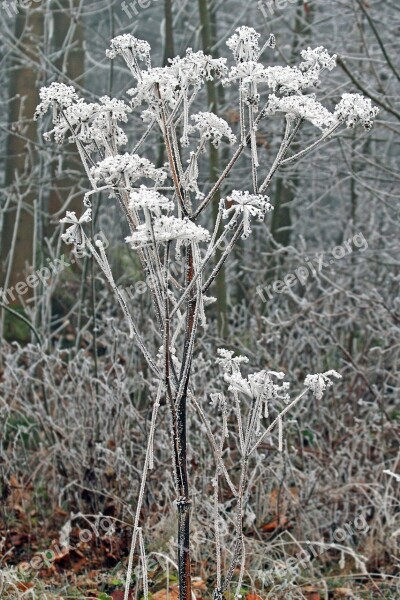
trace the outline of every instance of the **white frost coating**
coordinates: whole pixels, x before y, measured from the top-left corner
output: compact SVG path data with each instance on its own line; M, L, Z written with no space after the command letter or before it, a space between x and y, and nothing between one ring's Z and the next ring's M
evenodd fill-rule
M62 83L53 82L47 87L42 87L39 92L39 96L42 102L37 107L35 113L35 119L46 113L49 108L58 109L66 108L70 106L79 99L73 86L68 86Z
M267 191L278 168L298 160L323 142L344 122L350 127L359 123L368 129L378 111L369 101L356 94L344 94L333 115L309 93L318 86L321 74L335 67L336 58L321 47L303 49L299 66L265 66L259 62L263 50L274 45L273 37L260 48L258 32L248 27L240 27L227 42L235 58L229 71L225 59L216 59L188 49L183 57L175 57L163 68L151 68L149 44L128 34L116 37L106 55L112 58L122 55L133 76L131 104L104 96L94 104L80 100L72 87L56 83L42 90L36 117L52 109L54 138L60 143L67 139L75 143L92 188L84 197L85 207L90 205L90 195L105 191L117 194L131 231L127 241L134 250L140 250L140 262L151 283L151 299L162 346L157 364L149 352L123 292L116 284L103 242L92 243L83 229L92 216L89 209L79 218L71 212L62 220L69 227L63 236L65 242L86 246L104 274L127 320L130 333L159 384L134 525L134 536L129 559L125 600L129 596L134 550L138 541L144 567L146 563L143 539L139 524L147 472L153 465L153 441L155 421L161 395L166 396L174 417L181 417L186 390L200 417L202 430L209 437L216 465L215 479L216 519L218 515L219 478L223 476L237 502L235 518L235 550L226 575L227 590L241 554L237 596L245 562L242 523L251 481L248 460L272 432L276 433L278 450L284 450L283 419L311 390L318 399L338 374L334 371L307 376L303 391L290 402L283 373L265 370L244 374L246 357L234 357L232 351L220 350L217 359L234 401L228 405L222 393L211 397L222 413L222 435L220 439L191 390L195 384L190 375L198 325L206 324L204 306L216 300L206 296L240 237L250 236L254 218L261 220L271 208ZM236 138L228 123L213 113L202 112L204 96L199 94L206 81L223 77L223 83L236 83L240 99L234 110L240 142L211 186L199 157L209 148L208 140L216 146L225 139L235 144ZM277 153L268 165L257 158L258 129L271 138L266 117L279 112L287 127ZM127 154L119 153L119 147L128 140L119 124L126 123L133 107L141 105L143 121L149 125ZM241 460L237 487L232 483L225 462L225 439L232 425L236 428L229 445L237 444ZM305 141L296 137L305 119L323 130L323 134L307 147L294 150L292 143ZM221 203L217 215L211 210L224 186L236 168L246 191L235 190ZM168 167L159 169L139 152L159 143L161 133ZM187 247L186 260L175 266L171 250L183 247ZM200 226L198 222L212 222L212 235ZM175 455L176 466L184 468L184 458ZM178 439L182 430L174 429L170 439ZM210 215L208 220L201 221L206 208ZM223 241L226 247L220 255L217 251ZM199 243L205 243L204 254L200 252ZM227 219L228 226L221 228L222 219ZM262 92L263 110L258 111ZM219 588L214 598L223 598ZM268 155L276 145L270 143ZM178 493L186 505L185 494ZM223 583L219 573L218 589ZM164 185L168 173L170 181Z
M234 57L237 62L249 61L254 60L258 60L260 53L259 41L260 35L252 27L243 26L236 29L236 33L229 38L226 44L232 52Z
M149 160L138 155L133 155L126 153L123 155L118 155L109 157L99 162L96 166L91 169L91 174L95 182L103 181L108 185L112 186L125 181L127 188L131 184L142 178L152 179L159 184L165 180L167 175L163 169L155 167Z
M252 194L247 191L242 191L234 190L227 199L229 201L233 203L229 208L226 208L226 200L221 200L220 207L222 211L222 218L226 220L233 212L233 220L229 223L227 227L231 227L235 226L239 215L242 214L244 228L242 238L245 239L251 234L250 221L252 217L256 217L259 221L263 221L266 213L272 209L268 196Z
M151 48L148 42L136 38L130 34L123 34L112 39L110 43L111 49L106 50L106 56L111 59L115 59L118 55L122 55L127 59L133 58L145 62L149 65Z
M309 121L318 128L322 129L331 127L335 122L335 117L320 103L312 96L297 96L297 95L280 98L274 94L270 94L268 107L266 110L267 114L274 114L277 112L284 112L289 118L294 119L302 118Z
M334 377L340 379L342 376L334 370L330 370L326 372L321 374L307 375L304 384L314 395L318 400L322 399L324 391L329 387L333 385L333 383L329 377Z
M322 46L313 49L309 47L305 50L301 51L301 55L304 60L299 66L301 70L305 70L326 69L330 71L336 66L336 61L337 55L330 55L326 49Z
M192 115L191 119L197 123L193 126L189 127L189 133L195 130L199 131L201 136L210 141L217 148L223 137L227 138L232 145L236 142L236 138L227 122L213 113L207 112L202 112L197 114Z
M216 363L220 365L220 368L224 371L230 371L235 372L239 371L240 364L249 362L247 357L241 355L234 357L234 352L220 347L217 351L218 358L216 359Z
M335 116L341 121L345 121L348 128L354 128L357 124L361 124L366 129L372 129L374 119L380 111L377 107L373 107L370 99L366 98L359 94L349 94L347 93L342 95L342 99L336 107L335 112Z
M60 222L70 224L66 231L61 235L61 239L67 244L74 244L77 249L81 248L85 246L85 237L82 225L84 223L91 222L91 216L92 212L89 207L83 214L80 218L77 217L75 212L67 211L66 213L66 217L60 219Z
M174 207L173 202L155 190L147 188L146 186L142 185L139 190L135 190L130 193L130 197L129 204L131 208L137 209L148 210L157 217L161 216L161 210L171 211Z
M198 242L204 242L210 240L210 235L208 231L202 227L196 225L188 219L181 219L171 216L162 216L155 219L152 225L155 241L159 243L175 240L181 243L176 245L178 246L183 243L186 244L192 241ZM152 242L152 230L147 222L138 226L137 230L131 235L126 238L126 242L132 245L134 249L142 247Z
M193 52L191 48L187 48L185 57L176 57L170 61L170 67L175 76L183 86L197 86L203 84L205 80L211 81L214 77L219 78L225 75L227 69L226 64L226 59L222 58L214 59L211 55L206 55L201 51Z
M157 67L142 72L141 77L135 88L131 88L127 92L132 98L132 105L136 107L146 102L150 108L155 108L159 106L160 102L160 98L172 108L175 106L178 95L179 82L171 68L172 67Z

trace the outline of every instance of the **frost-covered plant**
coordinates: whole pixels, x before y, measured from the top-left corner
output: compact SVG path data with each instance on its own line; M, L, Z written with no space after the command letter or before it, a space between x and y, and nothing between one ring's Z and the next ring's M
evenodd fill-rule
M265 67L259 62L264 50L276 46L273 35L260 49L260 35L251 27L240 27L227 43L236 63L229 68L226 59L216 59L191 49L162 68L152 67L149 43L126 34L112 40L108 58L123 57L135 80L135 87L128 91L132 103L104 97L97 103L86 103L69 87L55 82L41 90L37 117L51 109L56 142L62 142L68 133L68 140L76 144L92 188L84 197L87 210L80 218L69 212L64 222L70 225L63 237L64 241L89 250L101 269L127 319L130 334L140 349L153 377L156 390L143 475L136 512L125 595L128 599L134 551L138 545L142 560L144 594L147 598L146 559L144 537L140 527L141 510L148 472L153 465L153 445L161 396L166 398L171 417L171 434L178 514L178 567L180 600L191 599L190 552L190 511L191 503L187 454L187 412L189 406L197 410L209 438L216 463L215 496L218 505L218 477L224 476L237 502L234 549L228 570L223 581L217 529L217 576L214 598L218 600L229 586L238 561L242 579L245 559L242 529L243 510L248 476L248 460L257 450L265 437L277 430L279 450L283 445L283 417L311 389L319 399L333 372L307 377L305 390L293 401L289 401L287 383L279 383L284 374L266 370L243 376L240 367L245 361L225 351L219 354L225 380L234 399L234 411L242 460L240 481L235 485L222 462L223 443L219 446L197 398L191 374L197 330L206 325L207 307L214 300L206 295L239 239L250 236L252 219L262 220L272 207L266 194L275 173L280 167L305 155L329 137L345 122L350 126L360 123L368 128L377 112L367 101L345 95L334 112L330 112L307 90L317 88L322 72L334 68L335 58L322 48L302 51L303 62L297 67ZM91 196L103 190L118 200L130 231L125 240L138 257L149 285L160 348L155 356L146 345L139 321L131 311L123 292L116 285L102 241L91 243L84 226L91 218ZM193 106L204 100L203 87L212 78L230 86L237 82L240 121L238 138L224 120L209 112L191 112ZM268 171L258 162L256 133L268 117L283 112L286 128L280 148ZM237 146L212 189L200 177L199 162L209 142L217 146L225 140ZM219 204L217 217L208 229L199 223L240 158L248 159L249 185L243 190L234 190ZM118 123L127 121L131 112L144 105L141 116L147 130L130 152L120 153L118 148L128 142ZM146 139L158 139L160 130L169 162L161 169L139 154ZM307 148L288 156L298 133L306 120L322 130L322 135ZM223 412L223 441L229 433L229 405L222 394L212 396ZM265 421L274 410L276 415L268 425ZM224 229L220 227L222 219L230 219ZM223 241L226 250L216 254Z

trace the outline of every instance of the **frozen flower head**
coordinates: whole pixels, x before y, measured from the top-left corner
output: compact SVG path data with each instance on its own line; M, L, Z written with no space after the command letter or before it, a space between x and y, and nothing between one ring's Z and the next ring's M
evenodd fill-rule
M227 122L223 119L210 112L202 112L191 116L191 118L196 124L189 130L198 130L202 138L210 141L217 148L223 137L227 138L232 145L236 142L236 137L233 133Z
M300 65L300 69L303 71L310 70L315 70L326 69L330 71L336 66L336 55L329 55L328 51L323 47L321 46L314 49L310 47L307 49L302 51L301 55L304 60Z
M43 135L47 141L53 133L56 143L63 143L68 132L72 134L68 141L74 142L78 140L87 145L87 150L96 150L106 145L112 138L118 146L126 143L127 139L123 131L115 124L119 121L127 122L127 114L133 110L122 101L105 96L100 99L100 103L87 103L82 99L72 102L61 111L57 113L53 120L55 125L53 130ZM65 104L69 103L70 98Z
M282 400L286 403L289 399L288 390L290 385L287 381L280 384L275 382L273 378L280 379L284 378L284 373L279 373L272 371L263 370L259 372L251 374L246 378L242 376L239 370L235 370L230 374L225 371L224 378L229 385L229 391L241 393L254 400L258 400L262 403L266 404L273 400Z
M129 204L131 208L136 210L141 209L149 212L160 218L162 210L171 211L174 206L173 202L155 190L147 188L146 186L142 185L139 190L132 191L130 194Z
M339 121L346 122L348 128L354 128L357 124L361 124L366 129L371 129L375 118L379 112L378 107L373 107L370 99L366 98L359 94L349 94L347 93L342 95L342 99L336 107L335 114Z
M231 228L236 225L238 216L241 214L243 215L243 222L244 228L242 238L245 239L251 234L250 221L252 217L256 217L259 221L263 221L266 213L272 209L268 196L252 194L247 191L240 191L234 190L227 199L231 204L230 208L226 208L226 199L221 201L220 207L222 211L222 216L225 220L232 214L234 219L227 225Z
M186 245L192 242L199 243L209 241L210 235L206 229L196 225L187 218L181 219L171 216L162 216L155 219L152 224L147 222L138 226L134 233L126 238L126 242L130 244L133 249L137 249L153 243L153 235L156 243L163 243L176 240L178 253L182 244Z
M99 107L102 114L105 114L115 121L127 122L127 114L133 111L124 101L116 99L112 99L107 96L104 96L100 98L101 107Z
M273 91L284 95L296 93L299 93L308 87L315 87L318 83L318 73L314 71L303 73L299 68L287 66L286 67L278 66L273 66L264 69L264 75L263 79Z
M274 94L269 95L269 102L266 111L267 114L273 114L277 112L284 112L289 119L295 120L300 118L310 121L313 125L321 129L327 128L331 126L335 123L335 117L327 109L312 96L300 96L296 95L279 98Z
M151 48L148 42L136 38L130 34L123 34L112 39L110 44L111 48L106 51L106 56L111 59L113 59L118 55L122 55L130 68L133 67L138 75L137 61L145 62L148 67L150 66L150 52Z
M241 363L249 363L248 358L240 355L235 357L233 356L234 352L220 347L217 351L218 357L216 360L217 364L219 364L221 369L225 372L239 372Z
M304 384L314 395L318 400L322 399L325 389L333 385L333 383L329 377L334 377L340 380L341 375L334 370L330 370L322 374L307 375Z
M252 61L257 61L260 55L259 40L260 34L256 32L253 28L245 26L237 28L235 34L228 39L227 45L232 52L234 57L237 62Z
M142 72L142 76L138 83L136 88L130 88L127 92L132 98L132 106L138 106L143 103L147 103L152 110L159 107L161 100L173 108L175 107L179 91L179 81L170 66L162 68L153 68L146 71Z
M82 141L86 141L90 127L89 122L100 106L96 103L86 103L83 99L79 99L76 103L72 104L63 110L63 113L59 115L54 122L55 126L54 129L48 132L44 133L44 137L48 142L53 134L56 143L61 144L65 141L65 137L68 132L71 132L71 127L74 130L76 137ZM69 141L75 141L73 135Z
M283 372L279 372L262 370L262 371L252 374L248 376L249 385L254 398L260 398L263 402L267 402L271 400L281 399L287 402L289 398L287 391L291 385L287 382L280 384L275 383L274 378L280 380L286 376Z
M103 182L112 187L119 185L123 185L127 188L131 187L133 183L143 178L152 179L158 184L163 182L166 178L166 174L164 170L160 168L156 168L150 161L135 154L133 155L126 153L127 154L108 157L91 169L91 174L95 182Z
M247 85L252 82L259 82L264 80L265 76L265 68L259 63L255 61L245 61L231 67L228 76L221 82L225 85L229 84L232 81L241 80L242 84Z
M70 224L65 233L61 235L62 240L67 244L74 244L77 249L82 249L85 245L85 236L84 231L82 226L83 224L91 221L91 210L89 207L79 219L78 219L75 212L67 211L66 216L60 220L60 222Z
M39 92L41 103L37 106L34 117L36 119L47 112L49 108L53 108L53 119L55 121L61 109L65 109L78 101L78 96L72 86L68 86L62 83L53 82L50 86L41 88Z
M170 67L175 76L178 80L180 85L185 88L191 85L197 87L204 83L205 79L209 81L214 78L221 78L226 72L226 59L221 58L215 59L209 55L205 55L202 51L194 52L191 48L187 48L185 57L176 57L170 60Z
M259 82L265 81L265 70L262 65L254 61L245 61L247 62L242 62L231 68L228 77L223 80L223 85L228 85L233 81L240 80L240 91L247 105L256 107L257 108L260 98L257 87Z

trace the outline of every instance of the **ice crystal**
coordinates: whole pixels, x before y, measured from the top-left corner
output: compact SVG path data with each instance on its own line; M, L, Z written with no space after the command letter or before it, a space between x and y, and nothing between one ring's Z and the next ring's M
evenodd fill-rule
M170 67L175 76L178 80L181 86L186 87L191 85L196 87L204 83L205 80L211 81L214 77L220 78L226 74L226 59L222 58L213 59L211 55L205 55L202 51L194 52L191 48L187 48L185 57L176 57L170 61Z
M289 398L287 391L291 385L287 382L283 382L281 385L274 383L273 377L279 380L284 378L285 376L284 372L279 372L262 370L262 371L249 375L248 378L249 383L253 396L259 398L264 402L275 399L282 399L286 402Z
M230 69L229 74L224 80L224 85L236 80L241 80L241 89L245 96L247 103L257 105L259 98L257 91L257 85L263 82L267 84L273 91L284 95L288 94L299 93L309 87L316 87L319 83L319 76L321 71L326 68L330 70L336 65L336 56L330 56L323 46L315 49L308 48L308 50L302 52L302 56L305 60L299 67L281 66L264 67L257 62L257 56L250 60L242 60L235 66Z
M113 59L118 55L122 55L127 60L136 59L145 62L149 65L151 48L148 42L136 38L130 34L124 34L118 36L111 40L110 45L111 45L111 49L106 50L106 56L111 59Z
M53 121L55 125L54 129L44 134L44 139L49 140L53 133L56 143L61 144L64 142L66 134L73 128L77 128L78 133L77 137L83 141L87 140L90 129L90 120L99 107L98 103L86 103L83 99L79 99L77 102L65 108L62 115L57 115ZM74 142L74 137L70 139Z
M62 83L54 82L47 87L42 87L39 92L39 95L41 102L37 107L35 113L35 119L47 112L50 107L54 108L52 112L58 114L60 109L64 109L70 106L79 99L72 85L68 86Z
M117 99L112 99L107 96L104 96L99 99L102 105L99 109L101 113L106 114L113 120L118 121L127 122L128 118L126 114L132 112L132 110L124 101Z
M239 372L240 364L249 362L247 357L241 355L234 357L234 352L220 347L217 351L218 357L215 362L220 365L220 368L224 371L235 372Z
M238 80L240 81L240 90L244 97L245 101L248 105L257 107L260 97L258 90L258 83L265 80L265 70L262 65L254 61L245 61L247 62L242 62L231 68L227 77L223 80L223 84L227 85L233 81Z
M332 386L333 382L331 381L330 377L334 377L338 379L342 377L341 375L334 370L330 370L321 374L307 375L307 376L304 382L304 385L309 388L317 399L320 400L323 396L323 394L326 388Z
M183 184L184 184L184 189L191 192L196 192L196 199L201 199L205 196L200 190L198 186L198 181L199 173L197 155L195 152L190 152L190 157L188 160L188 167L185 173Z
M129 203L131 208L137 209L147 210L159 218L162 210L170 211L174 208L174 203L154 189L149 189L143 185L137 190L135 190L130 193L130 198Z
M60 219L60 222L70 224L66 231L61 236L62 240L67 244L74 244L77 249L81 248L85 246L85 237L82 225L86 223L91 221L91 210L89 207L83 214L80 218L77 217L75 212L67 211L66 213L66 217Z
M236 33L230 37L226 43L229 48L232 52L234 57L237 62L252 61L257 61L260 54L259 42L260 34L256 32L252 27L243 26L236 29Z
M175 106L179 93L179 81L170 66L161 68L153 68L143 72L141 78L138 82L136 88L131 88L126 92L133 98L132 101L133 106L138 106L144 102L148 104L151 109L157 108L162 100L172 108Z
M103 181L108 185L113 186L123 184L128 188L135 182L142 178L152 179L158 184L163 182L166 178L166 174L164 170L160 168L156 168L148 159L126 153L123 155L109 156L91 169L91 174L95 182Z
M287 402L289 398L287 391L289 387L289 383L285 382L278 384L274 382L273 377L280 379L284 377L284 373L279 373L272 371L263 370L250 375L245 379L238 370L231 374L225 373L224 378L229 385L229 390L245 394L248 398L257 399L264 403L277 399L281 399Z
M348 128L354 128L357 124L361 124L366 129L370 129L372 126L375 118L379 112L378 107L373 107L370 99L366 98L359 94L349 94L347 93L342 95L342 99L336 107L335 112L335 116L341 121L346 122Z
M268 106L266 114L273 114L277 112L284 112L290 119L305 119L321 129L327 128L331 126L335 123L335 116L327 110L323 105L316 100L314 96L297 96L297 95L280 98L274 94L270 94Z
M233 213L233 220L229 223L229 227L235 227L239 214L243 214L243 224L244 226L242 238L245 239L251 234L250 221L252 217L256 217L261 222L264 218L266 213L272 209L268 196L253 194L247 191L240 191L234 190L227 199L229 201L233 203L229 208L226 208L226 200L222 200L220 205L222 212L222 216L225 220Z
M305 50L301 51L301 55L304 60L299 66L301 70L307 70L326 69L330 71L336 66L336 55L330 55L326 49L322 46L313 49L309 47Z
M195 129L200 132L201 137L211 141L214 146L217 147L224 136L227 138L232 145L236 142L236 137L233 133L227 122L213 113L207 112L202 112L197 114L192 115L192 119L196 124L189 129L189 131Z
M153 242L153 234L156 242L160 243L177 240L178 244L178 251L180 245L190 243L191 241L200 242L205 242L210 239L210 235L208 231L202 227L196 225L187 218L182 219L171 216L162 216L155 219L151 226L147 222L138 226L135 232L126 238L126 242L130 244L134 250L147 245Z
M63 143L67 132L73 133L69 139L73 142L77 140L88 145L88 149L95 150L99 147L103 147L114 138L117 147L127 142L126 136L122 129L117 126L118 121L127 122L127 116L132 110L126 103L117 99L111 99L107 96L101 97L99 103L87 103L82 99L75 100L75 96L70 98L73 102L58 113L57 109L53 114L53 122L55 126L53 130L43 135L47 141L53 133L56 143ZM97 146L92 142L97 142Z
M274 92L278 92L282 94L288 94L299 93L308 87L314 87L318 85L319 80L317 71L302 72L299 68L287 66L286 67L278 66L273 66L265 69L264 68L263 77L268 85Z

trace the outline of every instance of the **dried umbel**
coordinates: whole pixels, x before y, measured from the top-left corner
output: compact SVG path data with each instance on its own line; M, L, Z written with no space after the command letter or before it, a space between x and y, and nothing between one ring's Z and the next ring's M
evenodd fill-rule
M265 66L259 61L264 52L276 45L273 36L260 47L260 35L251 27L240 27L227 42L235 64L188 49L183 57L176 57L165 67L152 67L149 44L128 34L115 38L106 54L112 59L122 57L133 75L134 85L128 92L129 102L104 96L92 104L80 99L73 88L56 83L42 89L36 118L52 110L54 138L60 143L66 140L76 145L92 188L84 197L85 212L79 217L70 212L62 221L69 226L63 236L64 241L90 252L103 274L127 320L130 335L135 341L148 367L155 393L144 468L135 518L125 597L128 598L134 552L139 548L143 570L143 585L146 597L147 583L145 544L140 522L147 475L154 462L153 446L161 398L165 396L171 415L171 443L178 512L178 568L180 600L191 600L190 557L190 491L187 452L187 410L196 410L210 444L216 470L213 482L215 511L217 571L214 598L221 598L228 589L238 562L241 566L237 590L238 596L244 571L243 511L248 494L249 458L255 454L266 437L277 434L278 450L284 450L284 418L310 390L318 400L337 374L333 371L306 376L304 391L291 401L283 373L265 368L249 374L244 373L247 358L235 356L228 350L219 350L218 359L232 402L220 392L212 396L212 402L222 415L222 439L216 436L195 393L191 372L198 328L207 325L207 307L216 300L207 294L239 239L250 237L256 221L262 221L272 208L267 192L277 171L284 165L306 155L331 136L341 125L370 127L378 111L360 95L345 94L336 108L331 110L319 102L316 93L322 74L335 66L336 57L321 47L303 50L299 66ZM125 241L143 269L152 303L158 351L154 352L147 346L140 321L116 283L103 242L92 243L84 228L91 219L91 199L104 191L118 202L129 228ZM211 80L237 87L239 123L237 132L216 114L198 109L206 83ZM222 575L221 547L219 543L218 494L220 477L224 479L236 503L234 549L224 579ZM271 116L283 119L285 130L278 152L268 169L259 164L256 133ZM228 143L233 146L232 155L213 185L201 178L201 160L211 144L216 147ZM233 481L224 462L224 447L233 416L235 424L240 458L240 480ZM247 161L248 171L243 189L229 192L206 222L202 215L216 202L222 186L240 159L242 175ZM129 152L121 153L118 149L128 141L121 126L133 116L137 109L146 130ZM306 121L322 131L311 145L293 153L293 141ZM147 141L159 142L161 132L167 164L157 168L144 154Z
M335 115L338 120L346 122L347 127L354 128L357 124L361 124L366 129L371 129L375 118L379 112L378 107L373 107L370 99L366 98L359 94L343 94L342 99L335 109Z

